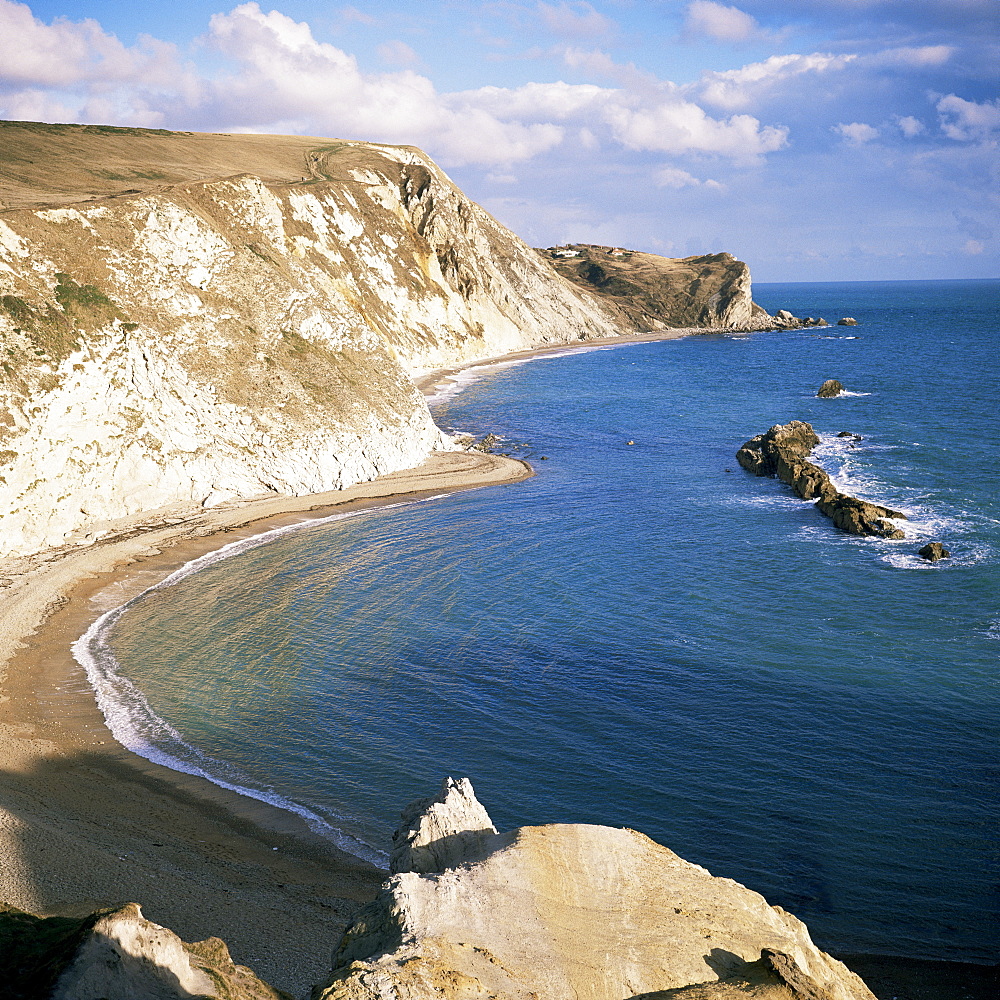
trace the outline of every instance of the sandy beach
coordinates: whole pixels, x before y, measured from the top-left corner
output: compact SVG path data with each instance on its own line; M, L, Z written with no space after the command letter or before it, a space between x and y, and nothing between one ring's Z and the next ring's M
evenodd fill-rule
M524 463L480 453L435 453L424 465L342 491L298 498L284 497L223 505L185 518L150 516L119 525L115 534L95 544L0 565L4 613L0 626L0 858L0 902L40 914L83 915L98 907L139 901L146 916L190 941L216 935L228 942L234 958L280 988L301 996L329 970L330 954L351 914L376 891L384 874L312 833L296 816L145 761L117 745L106 728L82 670L70 654L70 645L102 612L125 601L191 559L237 539L287 524L347 510L521 480L532 474Z
M0 563L0 799L0 902L41 915L83 915L99 908L133 901L142 904L144 915L192 941L215 935L226 941L235 960L278 987L301 997L329 971L331 952L357 907L373 896L385 874L313 833L299 817L147 761L118 746L105 726L82 668L73 658L69 648L97 617L162 579L188 561L238 539L337 512L485 486L515 483L533 474L524 462L473 452L445 452L433 454L424 465L333 493L232 502L201 511L157 510L116 524L113 532L92 546L60 549ZM574 349L673 338L706 331L666 330L659 333L553 345L427 373L414 381L429 396L459 371Z

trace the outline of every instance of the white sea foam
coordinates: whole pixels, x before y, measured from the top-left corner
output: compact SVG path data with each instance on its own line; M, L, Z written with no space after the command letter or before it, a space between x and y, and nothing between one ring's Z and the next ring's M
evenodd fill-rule
M252 780L228 763L208 756L186 741L178 731L152 709L142 691L123 675L108 643L110 632L126 612L150 593L173 585L201 570L304 528L327 524L366 514L368 510L356 510L303 521L273 529L228 544L188 562L162 580L155 583L128 601L102 614L71 647L74 658L84 668L107 726L115 740L125 748L148 760L179 772L201 777L218 786L300 816L314 832L332 841L341 849L380 867L386 867L387 857L383 852L339 829L313 809L290 800L267 786L255 786ZM435 497L384 505L380 510L411 506Z

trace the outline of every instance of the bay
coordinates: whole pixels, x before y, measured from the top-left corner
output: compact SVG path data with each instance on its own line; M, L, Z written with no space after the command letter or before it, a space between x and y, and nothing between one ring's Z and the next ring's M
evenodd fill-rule
M535 479L303 528L148 593L101 640L154 714L137 713L135 696L119 705L151 746L233 783L293 804L347 835L359 852L378 859L404 803L435 790L444 774L468 775L499 827L552 821L633 826L715 873L735 878L806 920L821 946L834 950L992 961L997 917L997 733L1000 716L1000 476L996 460L1000 282L875 282L756 286L755 298L770 311L857 318L859 326L624 345L493 367L434 405L445 429L496 433L539 472ZM809 420L824 440L816 456L844 490L908 511L907 540L895 542L847 537L780 483L739 470L733 453L751 435L792 419ZM928 539L943 541L953 557L933 566L915 554ZM826 378L838 378L850 392L830 401L814 397ZM863 436L855 446L836 436L843 429Z

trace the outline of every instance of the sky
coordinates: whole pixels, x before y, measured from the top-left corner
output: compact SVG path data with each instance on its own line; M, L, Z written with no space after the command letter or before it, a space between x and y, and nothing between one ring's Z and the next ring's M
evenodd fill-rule
M356 0L351 4L301 0L231 4L214 0L0 0L0 119L98 123L199 131L288 133L417 145L427 151L470 196L535 247L577 242L619 245L675 257L727 250L748 263L757 282L1000 277L1000 0L534 0Z

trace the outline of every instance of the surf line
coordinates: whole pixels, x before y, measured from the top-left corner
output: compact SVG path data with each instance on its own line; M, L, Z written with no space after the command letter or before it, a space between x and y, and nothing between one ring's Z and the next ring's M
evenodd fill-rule
M108 641L108 636L123 616L149 594L177 584L197 572L305 528L326 525L378 511L407 507L453 495L446 493L433 496L334 514L272 529L229 543L189 561L170 574L120 605L100 615L70 647L74 659L83 667L106 725L117 743L138 756L174 771L202 778L219 787L299 816L313 832L331 841L339 848L380 868L387 868L387 854L339 829L312 809L285 797L268 786L256 787L233 766L206 754L187 742L179 732L153 710L143 692L122 673Z

